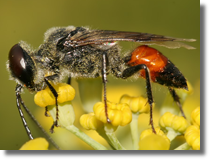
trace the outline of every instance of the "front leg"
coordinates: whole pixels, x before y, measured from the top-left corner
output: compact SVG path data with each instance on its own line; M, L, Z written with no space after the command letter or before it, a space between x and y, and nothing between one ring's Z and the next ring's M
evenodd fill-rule
M50 132L53 133L54 132L54 128L55 126L58 127L58 123L59 115L58 111L59 113L58 106L58 101L57 103L58 94L56 90L54 88L49 82L49 80L51 76L47 76L49 77L45 77L44 80L47 85L54 96L55 98L56 112L56 119L50 129ZM55 75L51 75L54 77L55 77Z
M122 76L121 78L125 79L133 75L137 72L141 70L142 69L144 69L146 74L146 88L148 100L148 102L150 106L150 122L149 124L151 125L153 132L153 133L157 133L156 132L154 128L153 119L153 109L152 105L153 107L153 101L154 103L153 99L151 87L150 76L150 72L148 68L145 64L139 64L141 65L132 66L124 70L121 76Z

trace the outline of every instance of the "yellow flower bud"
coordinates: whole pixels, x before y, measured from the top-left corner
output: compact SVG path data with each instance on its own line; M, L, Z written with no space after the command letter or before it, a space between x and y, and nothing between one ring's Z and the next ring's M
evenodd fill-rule
M159 135L158 135L152 134L154 135L150 135L146 137L142 140L139 143L139 150L169 150L170 146L170 143L162 137Z
M186 129L188 125L187 120L183 117L175 115L171 114L173 113L167 112L165 113L161 116L161 117L159 121L159 123L162 128L166 128L169 127L173 129L173 130L181 133L185 132Z
M152 130L153 129L148 129L143 131L140 136L139 147L140 150L169 150L170 146L170 141L164 133L158 126L156 129L155 127L156 133L155 135Z
M55 86L55 88L58 94L58 101L59 103L63 103L68 101L72 101L74 99L75 95L75 89L70 85L63 83L59 83L59 84Z
M191 114L192 123L197 125L200 126L200 107L196 107L198 108L195 108Z
M54 105L55 103L55 99L52 93L48 87L47 88L36 93L34 97L34 101L36 104L37 105L41 107L45 107L49 105Z
M132 119L132 114L130 109L128 105L124 103L114 104L116 103L107 102L108 117L111 121L111 124L114 126L124 126L130 123ZM105 113L105 108L104 103L100 102L99 102L95 104L93 109L96 117L98 119L104 123L107 123L107 119Z
M127 103L130 107L131 111L134 113L149 113L150 109L150 107L148 103L146 102L148 101L147 98L141 97L143 96L137 97L132 97L127 95L123 95L120 100L120 103Z
M185 138L187 142L191 147L192 145L192 149L195 150L200 150L200 130L199 126L195 125L192 125L188 127L185 133Z
M154 134L152 130L153 129L147 129L143 131L142 132L140 136L140 140L141 140L148 136L149 135L150 135ZM169 144L170 142L170 140L168 138L160 128L161 127L156 127L155 130L157 135L161 136L162 137L168 141Z
M45 138L38 138L30 140L23 145L20 149L21 150L48 150L49 144L46 140Z
M63 83L61 83L54 85L53 83L52 85L57 92L58 94L58 102L61 103L62 103L73 100L75 96L75 92L74 88L67 84ZM41 107L45 107L51 105L55 105L55 98L51 91L50 91L49 87L44 88L46 89L40 91L35 94L34 99L35 103L39 106Z
M96 130L102 127L103 125L103 123L96 118L94 113L93 112L88 114L83 114L80 118L80 123L82 127L88 130Z

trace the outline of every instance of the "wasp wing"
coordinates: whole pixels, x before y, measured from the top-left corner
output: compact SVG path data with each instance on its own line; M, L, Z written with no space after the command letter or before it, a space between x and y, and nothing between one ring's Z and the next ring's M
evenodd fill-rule
M140 42L144 44L149 44L147 45L153 44L166 47L169 48L177 48L184 47L188 49L194 49L194 47L188 45L180 42L182 41L191 42L195 41L195 39L188 39L176 38L159 35L146 33L134 32L115 31L105 30L89 30L91 31L81 32L71 37L68 37L68 44L72 46L82 46L90 44L100 45L107 42L123 41Z

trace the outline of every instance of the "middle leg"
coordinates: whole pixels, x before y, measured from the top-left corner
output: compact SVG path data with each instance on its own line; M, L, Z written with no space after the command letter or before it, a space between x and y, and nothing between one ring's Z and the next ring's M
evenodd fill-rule
M105 112L106 118L108 123L112 122L111 121L108 116L107 103L106 90L107 76L107 70L108 60L106 52L105 51L102 55L102 80L104 87L104 98Z

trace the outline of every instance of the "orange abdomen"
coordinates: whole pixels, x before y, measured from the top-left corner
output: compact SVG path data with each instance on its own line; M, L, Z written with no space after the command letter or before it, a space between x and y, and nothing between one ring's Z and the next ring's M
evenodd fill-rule
M166 57L157 50L153 48L149 47L145 45L142 45L135 49L132 53L131 60L127 63L131 66L135 66L141 64L145 64L148 68L150 70L151 80L154 81L155 81L156 77L158 73L163 71L168 61L168 58ZM144 70L140 70L140 76L145 78L145 72Z
M131 57L127 63L127 65L131 66L135 66L139 65L144 64L148 67L150 74L151 79L152 81L160 84L163 85L171 87L182 88L187 89L187 85L185 77L183 75L175 65L166 57L158 51L155 49L144 45L138 47L131 53ZM146 70L142 69L139 72L139 76L145 78L145 71Z

